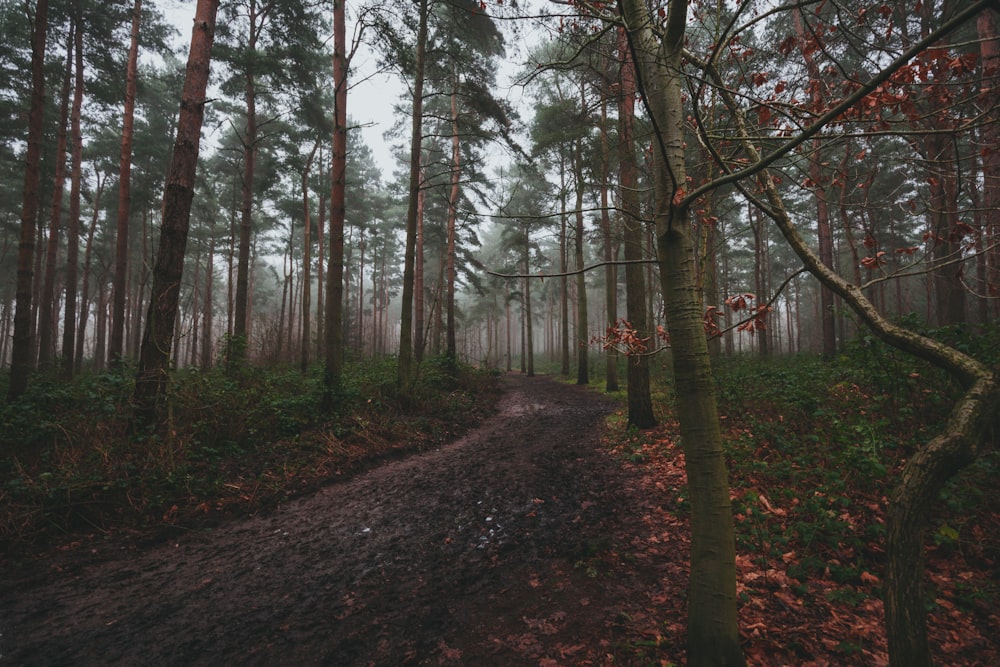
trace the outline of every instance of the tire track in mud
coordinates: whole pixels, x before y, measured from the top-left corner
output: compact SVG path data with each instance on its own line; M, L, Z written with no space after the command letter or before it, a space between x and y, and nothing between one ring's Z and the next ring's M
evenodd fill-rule
M551 655L564 664L608 646L618 611L639 585L655 585L655 574L629 570L596 577L585 568L611 549L624 527L633 534L643 529L627 510L632 504L621 467L598 449L600 423L611 405L590 391L544 378L507 377L498 413L465 437L439 449L388 462L272 512L94 563L75 573L59 575L56 561L39 563L34 576L12 580L0 573L0 664L55 665L155 664L160 665L293 664L364 665L439 664L534 664Z

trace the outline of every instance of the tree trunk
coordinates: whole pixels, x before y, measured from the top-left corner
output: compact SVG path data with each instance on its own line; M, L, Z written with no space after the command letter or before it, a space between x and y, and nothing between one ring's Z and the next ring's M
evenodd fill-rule
M748 216L754 239L754 289L757 297L755 306L768 302L767 293L768 289L767 272L766 268L767 262L767 247L766 229L763 216L750 207ZM757 347L760 357L765 359L770 356L770 347L767 333L768 329L755 331L757 339Z
M426 190L421 187L418 194L417 220L414 281L414 356L418 363L423 361L426 344L425 319L425 291L424 280L425 272L424 249L424 214L426 198ZM421 171L421 182L423 182L423 171Z
M67 55L61 97L60 115L57 140L55 178L53 189L49 227L37 325L38 343L38 365L45 369L51 365L55 350L55 308L56 304L55 283L56 266L58 261L59 233L62 204L65 187L65 174L68 125L76 25L75 21L70 27L66 48Z
M577 356L577 375L576 384L581 385L589 384L589 370L588 309L585 274L583 270L584 266L584 220L583 207L584 177L582 147L577 145L574 152L574 166L576 186L575 213L575 245L577 306L576 334Z
M533 327L531 297L531 278L527 277L530 272L530 242L529 229L527 225L523 229L525 243L523 256L524 270L523 297L522 296L523 308L524 334L522 338L522 371L526 373L529 378L535 376L534 362Z
M143 299L146 293L145 289L149 278L150 255L152 251L150 240L149 219L150 212L147 208L142 214L141 221L141 255L138 263L138 268L132 270L138 277L133 277L132 282L134 283L133 296L130 306L131 330L127 332L131 340L127 346L129 355L137 357L141 346L142 326Z
M505 287L505 294L506 346L506 360L505 369L508 373L512 371L512 347L511 312L510 308L511 296L508 283Z
M198 302L200 287L201 251L201 244L198 244L196 254L194 260L194 273L192 281L191 297L189 307L191 315L191 336L188 342L187 357L188 361L188 365L194 366L197 362L199 334L198 319L200 315Z
M198 0L180 109L177 134L164 194L161 235L153 278L153 286L137 370L135 390L135 419L148 424L156 415L166 390L168 363L176 314L189 226L210 62L219 0Z
M81 372L84 353L84 344L90 307L90 286L91 262L93 251L93 243L97 226L103 189L107 179L106 175L102 180L100 171L95 169L95 178L96 182L94 198L92 205L92 214L85 247L82 276L80 314L76 338L75 367L76 372Z
M413 311L414 271L418 199L420 187L420 160L422 141L422 130L424 71L428 24L428 0L418 0L419 21L416 42L416 55L413 94L410 157L409 199L406 225L400 330L397 384L401 390L409 386L414 376L413 359Z
M65 283L65 296L62 351L62 375L67 379L71 379L74 371L75 337L76 329L79 244L81 205L82 157L81 114L84 84L84 78L82 18L79 14L76 18L75 53L75 75L74 96L71 115L71 132L72 140L70 208L67 231L67 249ZM80 5L77 1L77 12L80 13Z
M562 376L568 376L570 371L569 299L568 264L568 214L566 200L567 190L565 172L565 156L560 152L560 232L559 243L561 276L560 281L560 364Z
M1000 271L1000 151L996 147L1000 146L1000 41L997 28L998 17L996 11L984 11L977 16L977 30L980 41L981 70L980 96L982 101L980 108L987 110L988 117L983 124L981 145L992 149L984 151L982 158L982 208L984 221L982 226L986 236L983 245L987 249L985 257L979 259L986 264L986 294L991 297L993 317L1000 317Z
M896 667L929 667L933 664L927 639L926 622L926 598L924 592L924 542L932 511L947 480L977 457L987 429L996 423L997 410L1000 406L1000 389L994 376L987 371L968 391L953 409L948 425L943 433L915 453L907 463L890 496L888 516L888 540L886 574L886 624L891 666Z
M617 270L614 263L617 258L616 244L612 231L608 197L609 183L609 173L611 169L607 133L607 100L602 92L601 107L601 124L600 128L602 179L600 194L601 200L601 226L603 241L604 259L607 263L605 267L605 295L608 326L615 327L617 320L617 280ZM617 365L618 361L617 354L613 348L606 351L606 392L618 391Z
M283 270L283 276L281 300L277 322L277 330L272 355L272 363L278 363L281 361L282 352L285 335L285 314L288 309L291 273L289 266L292 262L292 250L294 230L294 223L289 224L290 229L288 243L282 258Z
M817 139L813 143L809 158L809 177L812 182L816 198L817 226L819 259L833 271L833 240L826 192L822 184L825 180L822 172L821 141ZM829 288L821 284L820 289L821 331L821 348L824 359L832 359L836 354L836 319L833 293ZM818 109L825 103L823 97L824 91L819 84L823 79L816 63L807 47L808 41L799 11L792 11L796 33L807 70L812 81L816 82L811 93L814 106Z
M643 258L644 226L639 216L640 211L634 137L635 103L636 82L634 64L629 53L626 34L622 29L619 34L619 50L622 55L620 72L621 86L618 100L619 112L620 162L619 166L620 196L623 218L624 249L626 290L626 316L628 322L640 338L653 338L646 315L646 287L643 267L633 262ZM649 356L637 355L627 360L627 388L628 422L638 428L647 429L656 426L650 392Z
M228 350L227 368L231 371L245 362L249 345L250 273L252 263L250 258L253 215L255 170L258 133L256 110L256 72L252 63L258 40L258 17L256 0L251 0L248 5L248 15L249 33L247 37L247 51L252 55L245 67L245 79L244 93L246 108L246 121L243 139L243 161L242 192L237 259L237 272L235 293L233 339Z
M359 356L363 357L365 353L365 347L364 324L365 320L364 313L364 297L365 293L364 282L365 258L366 244L365 231L362 225L359 235L359 267L358 271L357 316L356 334L357 338L357 348Z
M671 339L675 391L691 499L691 563L688 620L688 664L694 666L725 666L746 664L740 647L736 608L735 540L729 486L718 416L715 388L703 324L703 309L696 285L695 262L688 208L683 203L686 174L684 159L684 113L681 98L681 59L688 5L682 0L671 2L661 42L650 29L654 22L643 0L620 0L640 78L644 97L657 133L654 155L655 208L658 255L668 328Z
M316 307L317 317L316 354L318 359L325 359L325 271L326 197L325 190L321 188L318 193L317 249L317 303ZM324 162L322 151L322 142L320 142L319 157L319 183L325 183L323 166Z
M456 276L456 238L457 210L461 169L460 140L459 142L458 126L457 77L456 74L451 97L452 150L451 183L448 204L447 238L446 335L446 355L453 364L456 358L455 290Z
M305 374L308 369L311 344L311 255L311 229L309 193L309 175L312 163L320 143L317 139L307 160L302 176L303 211L304 217L303 239L302 280L302 326L300 370Z
M203 299L202 334L202 343L199 366L203 370L211 369L212 363L213 335L213 296L214 260L216 239L214 233L211 236L205 274L205 291Z
M8 402L13 402L27 390L30 375L34 367L32 325L32 292L36 223L39 207L40 164L45 96L44 64L47 28L48 0L37 0L32 28L31 47L32 88L21 215L21 226L18 256L14 322L11 353L11 367L7 398Z
M105 366L107 342L107 331L109 327L110 314L108 310L107 293L106 287L108 283L107 271L103 271L98 282L96 310L95 314L96 324L94 358L93 369L100 372Z
M117 364L122 357L124 348L125 310L127 288L129 244L128 240L131 199L131 171L132 145L134 133L134 115L137 85L137 65L139 32L141 17L141 0L135 0L133 10L130 47L126 75L126 88L121 148L119 159L119 192L117 214L116 248L112 294L112 323L109 346L109 358L113 364Z
M334 118L331 157L330 234L330 253L327 277L327 296L325 329L326 343L324 377L327 408L332 406L333 394L341 389L344 358L343 300L344 282L344 240L347 143L347 110L348 76L346 55L345 0L336 0L334 4L334 38L333 71L335 89L334 102Z

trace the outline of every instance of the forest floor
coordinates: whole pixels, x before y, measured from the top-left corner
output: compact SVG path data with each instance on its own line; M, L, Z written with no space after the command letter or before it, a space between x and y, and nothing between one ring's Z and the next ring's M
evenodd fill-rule
M671 509L684 482L682 460L663 458L630 464L601 444L601 430L614 405L590 391L546 378L505 377L497 412L457 442L386 462L256 516L206 526L153 543L84 539L0 571L0 663L23 665L291 665L658 665L684 662L683 635L688 553L686 521ZM851 657L822 649L843 634L854 642L879 631L880 601L854 619L832 618L827 609L803 610L772 572L774 593L761 602L751 597L741 612L745 646L753 664L885 664L885 642L872 635ZM999 655L978 637L979 654L987 661ZM753 579L749 558L741 558L741 577ZM790 655L781 644L794 639L799 651Z

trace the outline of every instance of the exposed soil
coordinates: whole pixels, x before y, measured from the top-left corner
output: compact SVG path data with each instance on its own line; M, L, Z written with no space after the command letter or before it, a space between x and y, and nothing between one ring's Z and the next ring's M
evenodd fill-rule
M89 546L0 571L0 663L36 665L221 665L225 664L436 665L626 664L644 662L642 646L667 642L639 634L638 615L683 604L685 552L677 546L669 558L648 559L629 545L664 541L651 536L642 512L657 503L633 481L638 473L599 449L599 430L610 405L588 390L546 379L509 376L497 414L461 440L437 449L386 463L262 515L187 534L156 545Z

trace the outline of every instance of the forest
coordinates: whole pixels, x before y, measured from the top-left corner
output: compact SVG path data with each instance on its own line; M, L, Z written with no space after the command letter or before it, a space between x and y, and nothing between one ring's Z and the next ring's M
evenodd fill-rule
M0 11L0 542L11 574L0 579L4 599L41 597L41 572L92 566L97 542L141 551L224 525L249 526L356 482L360 488L323 506L364 513L381 503L363 483L402 470L438 490L407 502L448 517L436 499L451 488L495 496L490 515L454 522L481 527L468 553L454 554L464 537L442 536L458 570L507 590L518 577L546 601L570 599L558 580L568 568L579 618L521 594L507 621L495 601L463 608L466 619L498 627L487 651L470 631L441 624L439 638L391 636L378 617L353 623L355 593L325 582L352 602L337 615L359 650L314 628L296 645L287 631L243 656L354 664L986 665L1000 660L1000 503L995 493L1000 395L1000 7L995 0L803 0L415 0L398 4L360 0L3 0ZM0 649L29 664L72 661L72 653L38 653L10 638L31 624L0 626ZM184 664L236 659L218 647ZM411 576L398 599L419 597ZM545 462L546 478L517 457ZM430 604L411 602L414 619Z

